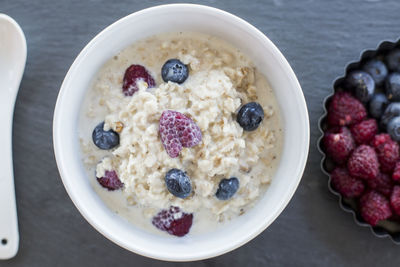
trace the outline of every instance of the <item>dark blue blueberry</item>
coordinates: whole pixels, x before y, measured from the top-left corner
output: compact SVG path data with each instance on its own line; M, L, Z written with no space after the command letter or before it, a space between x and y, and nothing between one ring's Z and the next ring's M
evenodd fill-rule
M175 196L183 199L189 196L191 192L192 188L191 180L190 179L186 173L178 169L174 168L170 170L169 170L165 176L165 180L168 191Z
M400 117L393 117L389 122L387 126L387 131L389 135L390 135L392 139L396 141L400 141Z
M264 112L260 104L259 104L255 102L251 102L242 106L239 111L237 115L237 121L242 128L247 131L252 131L258 128L259 125L262 121L264 117Z
M390 71L393 71L400 72L400 49L394 49L386 55L385 60L387 66Z
M227 200L231 198L237 191L239 187L239 180L235 177L231 177L233 178L227 179L225 178L220 181L218 189L216 193L216 197L220 200Z
M387 98L391 101L400 101L400 73L398 73L394 72L389 75L386 80L385 89Z
M119 145L119 137L118 133L117 133L112 130L105 131L104 128L104 122L101 122L101 123L97 125L93 131L92 135L92 139L95 145L99 148L105 150L111 149Z
M347 86L350 90L354 92L355 95L361 102L366 103L369 101L374 93L375 89L375 83L372 77L367 73L363 71L352 71L347 75L346 80Z
M380 85L384 82L386 77L388 73L388 71L385 64L382 61L373 59L369 61L364 64L363 69L365 72L369 73L374 80L376 85Z
M171 59L167 61L166 61L162 68L161 72L162 78L165 82L171 81L179 84L183 83L188 77L188 70L187 66L177 59Z
M382 115L385 109L389 102L385 94L381 93L377 93L376 95L375 93L369 103L369 112L373 118L379 119Z
M380 125L382 128L382 129L386 130L387 126L387 125L391 119L395 117L400 116L400 102L393 102L388 105L383 114L380 121Z

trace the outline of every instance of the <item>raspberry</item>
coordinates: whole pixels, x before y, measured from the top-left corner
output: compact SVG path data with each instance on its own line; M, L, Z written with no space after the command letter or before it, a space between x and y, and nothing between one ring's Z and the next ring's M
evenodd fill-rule
M367 116L366 110L362 103L358 100L350 95L350 93L346 92L337 92L333 97L328 109L328 124L332 126L341 126L350 125L361 121Z
M377 123L375 119L369 119L361 122L352 126L351 128L351 132L356 143L361 144L366 144L374 138L378 131L378 128Z
M104 176L99 178L97 176L97 180L100 184L102 186L110 191L111 191L122 188L124 184L119 179L117 174L116 171L112 170L113 171L107 171L106 169Z
M199 144L202 138L202 135L200 130L193 120L187 117L183 114L175 111L167 110L162 113L159 124L159 130L161 139L164 146L169 156L173 158L177 157L181 151L182 147L191 147Z
M375 179L379 172L379 165L377 157L375 150L371 147L366 145L361 145L354 150L348 161L347 166L350 174L354 177L365 179Z
M373 179L367 180L367 183L368 187L386 196L386 197L390 197L393 187L393 182L389 175L388 175L384 173L379 173L375 179Z
M379 221L389 218L392 214L390 207L389 201L382 195L375 191L370 191L362 196L360 200L361 214L365 221L371 225L376 226Z
M123 80L123 87L122 85L124 95L127 96L131 96L136 92L139 90L137 83L140 79L141 80L147 83L149 89L150 88L155 86L155 81L151 75L146 69L146 68L140 65L131 65L125 72Z
M364 189L364 183L360 180L349 175L348 170L344 168L336 167L331 174L331 179L333 187L339 192L342 196L350 198L359 196L363 193Z
M355 147L354 141L348 128L344 127L340 127L326 132L323 141L326 152L336 163L341 164L345 163L349 156L352 151Z
M392 140L388 134L382 134L375 136L375 137L372 142L372 144L375 148L380 165L383 172L387 172L388 173L392 172L395 166L397 161L399 158L399 147L398 143Z
M169 234L181 237L187 234L192 226L193 214L184 213L179 207L170 206L169 210L164 209L160 211L152 220L152 224L160 230L168 232Z
M392 176L392 179L395 181L400 181L400 161L396 163Z
M390 203L394 211L397 215L400 215L400 186L395 186L393 189L392 193L390 197Z

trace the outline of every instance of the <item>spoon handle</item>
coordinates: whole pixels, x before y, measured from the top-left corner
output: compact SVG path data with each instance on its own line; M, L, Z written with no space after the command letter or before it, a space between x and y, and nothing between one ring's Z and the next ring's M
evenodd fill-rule
M19 238L16 205L13 173L12 154L12 122L14 102L9 100L10 98L4 98L2 93L1 95L0 102L0 124L3 128L0 132L0 147L2 151L0 155L0 259L8 259L13 257L18 251Z

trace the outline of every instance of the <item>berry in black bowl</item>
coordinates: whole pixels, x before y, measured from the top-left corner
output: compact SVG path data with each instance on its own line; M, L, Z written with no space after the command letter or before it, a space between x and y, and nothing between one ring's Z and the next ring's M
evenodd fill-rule
M398 142L399 140L400 142L400 117L396 117L392 119L391 119L388 124L387 127L387 131L389 135L390 135L392 139Z
M400 73L394 72L387 77L385 87L386 94L387 98L391 101L400 101Z
M383 113L389 102L385 94L381 93L375 93L369 103L369 112L371 116L377 119L381 117L383 114Z
M369 74L370 74L373 79L374 80L376 85L379 86L384 82L387 75L388 75L388 71L386 66L382 61L374 59L372 59L365 63L363 67L363 70Z
M352 71L347 75L346 80L347 85L351 91L353 91L354 94L361 102L366 103L371 99L375 91L375 84L374 80L371 76L371 75L366 72L362 71Z

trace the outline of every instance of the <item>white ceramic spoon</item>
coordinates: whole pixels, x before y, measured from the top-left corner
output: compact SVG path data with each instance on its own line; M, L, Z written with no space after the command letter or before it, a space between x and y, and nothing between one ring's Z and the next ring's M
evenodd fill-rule
M16 255L18 250L19 240L15 195L13 171L12 152L12 126L14 106L16 97L25 66L27 50L25 37L20 27L13 19L6 15L0 13L0 128L0 147L1 151L0 158L0 259L9 259Z

